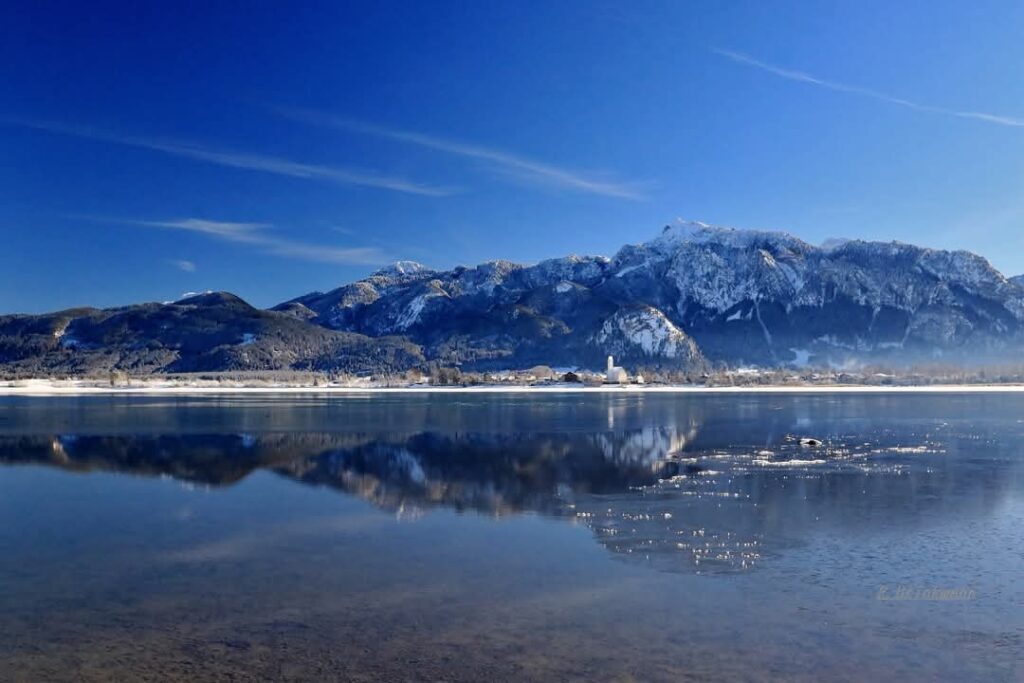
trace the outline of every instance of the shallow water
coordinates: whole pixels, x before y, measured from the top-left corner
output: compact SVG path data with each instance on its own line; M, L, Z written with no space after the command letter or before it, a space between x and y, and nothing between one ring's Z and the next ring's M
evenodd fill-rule
M491 395L411 395L0 399L0 679L5 680L887 680L1024 681L1024 395ZM800 436L822 439L821 447L800 446Z

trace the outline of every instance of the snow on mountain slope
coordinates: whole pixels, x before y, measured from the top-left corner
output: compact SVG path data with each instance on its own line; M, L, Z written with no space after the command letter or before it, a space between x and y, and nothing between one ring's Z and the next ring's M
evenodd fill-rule
M616 355L620 360L642 362L649 359L672 359L693 364L700 360L700 352L692 339L679 329L659 310L649 306L639 307L619 310L605 321L592 342L610 354Z
M734 229L680 220L647 242L624 246L613 258L569 256L528 266L499 261L441 272L405 261L326 294L313 294L294 300L315 312L320 325L369 335L402 334L471 366L479 357L501 357L507 363L526 356L552 363L577 364L582 356L597 358L594 346L630 339L638 352L671 363L681 358L672 330L693 339L708 358L734 363L843 362L872 359L906 360L975 354L1005 355L1020 349L1024 328L1024 282L1004 277L984 259L971 253L934 250L901 243L835 240L818 247L785 233Z

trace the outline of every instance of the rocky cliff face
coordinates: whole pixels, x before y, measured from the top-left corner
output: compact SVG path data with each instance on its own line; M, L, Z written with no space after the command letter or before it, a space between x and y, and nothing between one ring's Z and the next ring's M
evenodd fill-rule
M702 356L695 342L677 327L659 310L650 306L623 307L606 319L592 340L592 344L616 356L620 361L633 365L668 363L686 367L692 367L701 364Z

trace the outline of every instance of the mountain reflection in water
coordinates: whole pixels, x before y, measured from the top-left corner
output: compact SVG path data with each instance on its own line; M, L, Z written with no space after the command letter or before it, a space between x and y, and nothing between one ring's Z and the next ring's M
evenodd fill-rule
M250 401L215 426L192 420L192 428L246 429L232 432L174 430L177 405L162 409L136 433L96 433L104 424L87 416L91 431L0 433L0 463L43 464L70 471L162 476L209 487L232 486L257 470L354 495L403 518L415 518L439 507L496 516L535 513L588 526L597 541L616 557L649 564L665 572L747 572L815 532L859 533L897 517L903 527L940 524L945 516L965 513L964 505L990 509L1006 496L1019 472L1014 450L1024 438L1019 422L1015 432L977 447L986 437L984 424L968 432L947 422L921 418L928 398L904 398L893 414L860 415L856 400L792 399L774 405L769 401L619 401L612 398L580 404L565 400L538 406L522 403L485 410L473 404L412 402L367 420L366 405L326 406L320 403L275 408L262 422L251 415L267 406ZM41 412L17 423L23 428L54 427ZM809 434L826 440L822 448L803 448L796 437ZM967 442L974 451L971 459L952 458Z

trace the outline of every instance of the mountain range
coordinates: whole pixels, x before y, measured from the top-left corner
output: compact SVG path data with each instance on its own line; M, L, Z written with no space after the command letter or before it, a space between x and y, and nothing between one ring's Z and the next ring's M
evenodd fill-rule
M1006 278L980 256L964 251L935 250L902 243L835 239L817 247L785 233L733 229L681 221L666 227L650 241L621 248L613 257L572 255L526 266L502 260L438 271L415 262L401 261L329 292L312 292L263 311L228 293L208 293L165 304L150 303L105 310L83 308L42 315L0 316L0 367L13 374L54 373L85 374L114 369L135 372L174 372L295 369L371 373L441 365L480 370L523 368L538 364L599 369L609 353L628 366L692 371L713 364L769 366L842 365L872 362L899 364L939 360L955 363L1017 359L1024 346L1024 277Z

